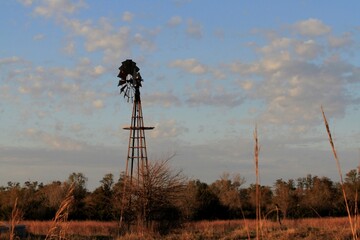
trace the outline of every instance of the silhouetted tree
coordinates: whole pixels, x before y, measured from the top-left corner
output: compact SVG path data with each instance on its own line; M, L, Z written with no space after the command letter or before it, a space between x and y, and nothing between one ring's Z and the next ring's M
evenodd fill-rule
M114 183L113 178L113 174L110 173L105 175L101 181L101 186L97 188L91 193L87 195L85 199L86 217L89 219L94 219L104 221L114 220L115 219L113 207L113 187Z
M211 191L219 198L221 205L227 208L228 216L226 217L231 218L241 217L241 210L240 189L241 185L245 183L245 179L241 178L239 174L234 176L231 181L230 177L228 173L224 173L219 180L217 180L213 183L210 186Z
M130 185L126 187L124 207L127 207L124 212L125 221L130 222L136 220L138 225L149 227L150 223L155 224L160 232L164 232L171 228L173 224L180 220L180 203L179 199L181 199L185 188L186 181L184 176L181 171L175 171L171 169L167 160L161 161L149 162L147 166L140 167L139 172L134 174L140 178L132 181L126 181L126 183ZM116 192L124 190L121 187L124 183L123 179L116 187ZM124 193L119 194L123 195Z
M260 203L261 213L261 217L265 216L268 212L268 211L272 210L272 200L273 194L270 187L261 185L260 188ZM255 184L251 184L248 189L249 193L249 202L255 214L256 204L256 186Z
M283 217L287 219L288 213L289 212L293 212L293 217L295 212L296 214L296 210L298 203L298 198L296 193L296 189L294 185L294 181L291 179L286 182L281 179L277 179L275 183L274 190L273 203L278 207L281 212Z
M302 195L300 203L299 203L302 209L302 212L307 214L301 217L330 216L337 213L337 209L336 204L339 196L339 192L334 184L329 178L325 177L320 178L316 176L310 178L308 174L306 182L312 184L307 184L305 189L302 190Z
M86 184L87 180L83 173L71 173L68 179L68 187L72 184L76 185L75 186L74 193L74 203L69 215L69 219L72 219L81 220L86 218L85 209L85 201L84 201L87 194Z
M227 209L222 205L221 204L219 199L217 195L212 192L208 185L197 180L195 183L196 185L196 193L195 212L193 218L195 220L201 220L205 219L209 220L218 219L224 219L227 215Z

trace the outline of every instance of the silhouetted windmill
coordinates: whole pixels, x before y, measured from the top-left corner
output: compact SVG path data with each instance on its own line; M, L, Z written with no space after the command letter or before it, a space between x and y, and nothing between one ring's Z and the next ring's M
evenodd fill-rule
M145 135L145 130L150 130L155 128L153 127L145 127L144 124L142 113L140 90L143 80L139 72L140 69L136 66L136 63L129 59L126 59L119 68L120 72L118 76L120 79L118 85L120 88L120 94L123 94L127 101L133 102L133 107L130 127L125 127L124 130L130 130L129 138L128 151L126 163L126 168L124 182L125 180L123 191L123 198L120 221L120 228L122 227L122 223L124 210L125 194L131 194L127 186L131 187L135 177L135 179L139 185L140 178L139 174L141 169L146 169L148 162ZM137 176L134 176L134 168L136 167ZM131 195L129 201L129 205L131 205ZM129 185L126 181L130 181Z

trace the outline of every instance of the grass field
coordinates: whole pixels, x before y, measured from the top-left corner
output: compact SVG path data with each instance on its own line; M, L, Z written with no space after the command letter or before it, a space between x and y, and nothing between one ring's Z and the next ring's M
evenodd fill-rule
M178 240L215 239L229 240L234 239L256 239L256 225L255 220L227 220L219 221L203 221L186 223L166 235L162 236L151 232L139 232L129 233L124 236L117 237L117 222L74 221L62 223L62 226L66 233L69 239L114 239L118 240L153 239ZM314 218L312 219L284 220L281 225L278 223L270 221L262 221L260 225L260 234L259 239L275 239L279 240L298 239L316 240L343 239L353 239L347 218ZM30 235L27 239L44 239L51 226L52 222L48 221L25 221L21 224L25 224ZM0 239L9 239L3 235Z

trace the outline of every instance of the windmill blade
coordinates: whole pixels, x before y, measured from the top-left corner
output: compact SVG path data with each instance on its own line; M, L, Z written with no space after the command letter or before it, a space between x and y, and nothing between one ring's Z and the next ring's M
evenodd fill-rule
M126 83L126 80L121 79L120 81L119 79L118 87Z
M124 94L124 98L127 98L128 103L130 99L130 97L132 102L135 98L135 102L139 96L135 94L136 91L139 92L139 87L142 87L142 83L141 83L143 80L139 72L140 68L135 65L137 64L130 59L126 59L128 60L122 62L122 64L119 68L120 71L117 77L120 78L119 82L118 83L118 87L120 87L120 94Z
M128 87L126 93L127 101L128 103L131 96L131 91L130 87Z
M125 86L121 87L120 91L120 95L122 93L127 86L128 85L123 85Z
M127 75L126 72L121 69L117 77L121 78L122 80L126 80Z
M127 87L125 93L124 94L124 98L125 96L129 98L129 95L130 89L131 88Z
M139 72L137 72L135 76L137 76L135 78L136 80L143 81L143 80Z

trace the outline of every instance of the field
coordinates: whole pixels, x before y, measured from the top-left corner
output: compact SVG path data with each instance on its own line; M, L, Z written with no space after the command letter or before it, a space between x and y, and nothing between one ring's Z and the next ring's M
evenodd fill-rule
M168 234L162 236L157 234L146 232L141 232L129 234L121 237L117 237L117 222L74 221L63 223L63 227L69 239L114 239L118 240L155 239L175 240L212 239L221 239L225 240L238 239L256 239L255 220L231 220L219 221L205 221L186 223ZM313 218L309 219L285 220L281 224L270 221L262 221L260 235L259 239L275 239L279 240L296 239L319 240L338 239L352 239L352 235L349 226L347 218ZM25 221L21 224L25 224L30 235L27 239L44 239L51 226L52 222L48 221Z

